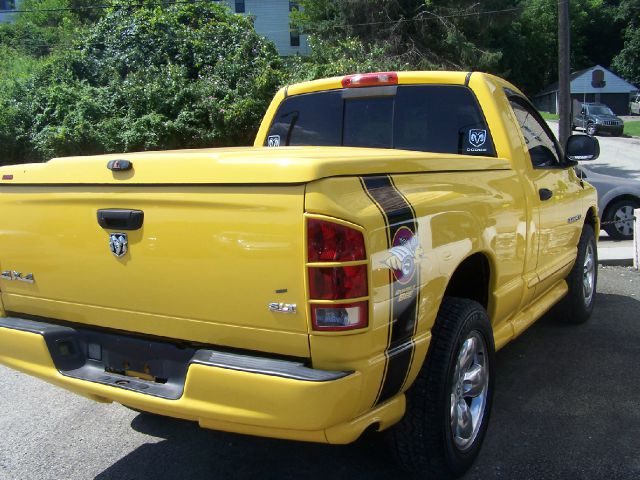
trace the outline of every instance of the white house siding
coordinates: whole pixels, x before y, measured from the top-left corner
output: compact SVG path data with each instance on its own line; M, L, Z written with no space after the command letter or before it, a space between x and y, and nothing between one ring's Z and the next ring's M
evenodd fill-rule
M16 9L20 5L20 0L10 1L12 0L0 0L0 15L0 22L10 22L15 18L15 14L4 12L1 11Z
M245 15L253 16L256 32L274 42L280 55L284 56L299 55L307 55L309 52L306 36L300 36L300 47L291 46L289 7L289 0L245 0ZM235 13L235 0L223 0Z

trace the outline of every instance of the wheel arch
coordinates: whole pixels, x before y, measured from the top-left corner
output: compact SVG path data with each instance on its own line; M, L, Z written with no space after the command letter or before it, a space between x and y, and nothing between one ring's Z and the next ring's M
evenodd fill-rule
M484 252L475 252L460 262L449 279L444 292L444 296L464 298L476 301L488 311L490 298L489 291L492 279L492 263L489 256Z
M602 217L603 221L608 217L606 216L610 213L610 209L613 204L619 201L626 200L632 200L640 204L640 197L629 193L623 193L625 194L620 194L613 197L608 200L605 207L603 208Z
M597 237L600 227L600 221L597 214L596 207L592 205L588 210L586 214L584 224L586 225L590 225L594 231ZM603 213L603 219L604 217L604 211Z

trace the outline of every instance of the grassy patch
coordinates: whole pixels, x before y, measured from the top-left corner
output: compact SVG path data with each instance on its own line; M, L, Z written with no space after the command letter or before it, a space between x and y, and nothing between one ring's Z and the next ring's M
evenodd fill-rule
M640 121L632 121L630 122L625 122L624 127L624 134L626 135L640 137Z
M559 120L559 115L546 112L540 112L541 116L546 120Z

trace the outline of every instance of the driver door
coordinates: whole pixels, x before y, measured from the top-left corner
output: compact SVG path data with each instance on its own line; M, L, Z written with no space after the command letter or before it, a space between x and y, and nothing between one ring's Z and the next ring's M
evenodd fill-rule
M569 273L574 260L583 222L581 192L583 188L573 169L562 162L563 154L555 138L546 123L526 100L515 97L509 99L522 135L522 141L530 161L526 174L534 185L536 194L531 203L532 215L537 228L537 238L538 252L535 272L536 276L532 283L535 284L534 297L539 297Z

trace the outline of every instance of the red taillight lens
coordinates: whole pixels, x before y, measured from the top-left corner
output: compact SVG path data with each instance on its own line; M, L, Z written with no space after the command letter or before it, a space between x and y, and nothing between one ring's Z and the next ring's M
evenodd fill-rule
M307 227L308 229L308 262L338 262L364 260L366 259L364 240L362 233L359 231L336 223L315 219L309 219Z
M338 267L309 267L309 282L310 298L316 300L337 300L362 297L367 296L368 291L367 282L367 265L358 265L360 266Z
M312 322L314 330L329 331L339 331L363 328L368 325L368 302L359 302L352 304L330 305L311 305L311 310Z
M371 86L398 85L398 75L394 72L380 72L378 73L374 73L351 75L344 77L341 82L344 89L345 88L364 87Z

